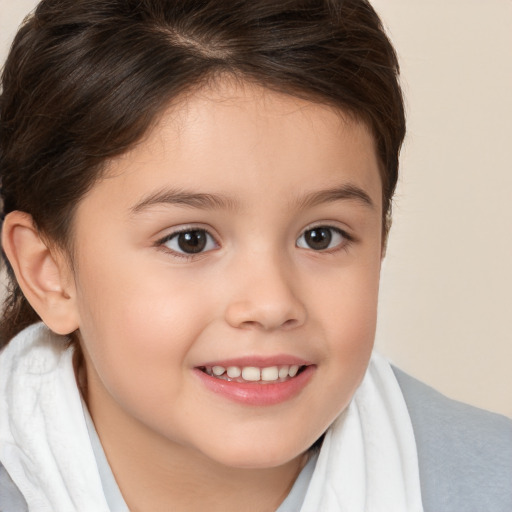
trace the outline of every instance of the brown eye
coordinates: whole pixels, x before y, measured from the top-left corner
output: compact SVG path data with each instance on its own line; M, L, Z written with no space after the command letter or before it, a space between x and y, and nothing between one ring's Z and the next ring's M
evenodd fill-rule
M212 236L206 230L189 230L173 234L165 240L163 245L175 252L180 253L195 254L214 249L217 246Z
M341 230L332 227L324 226L320 226L307 230L301 235L297 241L297 246L303 248L319 251L330 249L342 245L346 238L347 238Z
M197 253L202 251L206 246L207 241L205 233L201 231L189 231L191 232L180 233L177 237L178 245L180 249L184 252L191 253Z

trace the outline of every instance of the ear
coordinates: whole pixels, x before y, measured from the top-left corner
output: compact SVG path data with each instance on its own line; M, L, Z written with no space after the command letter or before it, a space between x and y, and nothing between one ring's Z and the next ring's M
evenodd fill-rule
M25 297L46 325L53 331L59 334L69 334L78 328L78 316L76 308L74 279L70 266L64 254L56 249L51 250L47 243L42 239L29 214L17 210L8 214L5 219L2 230L2 245L5 253L12 267L19 285Z

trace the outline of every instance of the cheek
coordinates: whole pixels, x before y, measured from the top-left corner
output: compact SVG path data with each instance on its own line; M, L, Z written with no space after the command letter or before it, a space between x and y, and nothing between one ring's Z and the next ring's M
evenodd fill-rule
M203 312L197 309L198 284L188 282L187 286L175 279L167 281L161 274L157 276L151 270L140 265L126 268L124 264L113 266L103 259L103 263L90 261L88 266L81 267L80 306L80 332L83 344L95 373L103 386L120 402L124 402L123 396L128 397L131 402L152 401L156 404L163 399L162 393L172 393L174 388L179 386L179 375L187 369L188 352L201 333L201 327L204 323L200 316L207 314L208 309L202 301ZM85 280L83 276L89 275L88 269L94 269L95 280Z
M339 344L357 349L361 341L373 342L376 325L380 272L380 260L375 259L369 263L340 270L331 280L326 280L323 292L318 294L317 311L318 316L323 319L325 328L329 329L329 339L336 338L345 342Z
M197 314L197 298L200 294L201 285L175 272L162 270L162 265L146 264L142 261L124 262L112 261L99 257L95 261L90 259L80 268L79 305L79 312L82 322L81 331L88 329L97 329L103 337L115 344L116 339L124 345L133 343L135 349L139 344L138 340L145 345L145 350L159 350L169 346L170 340L183 335L199 323L193 321Z
M333 398L333 402L338 404L333 410L345 407L364 375L373 347L376 327L380 266L378 262L374 265L361 267L357 272L353 271L340 276L336 282L329 286L318 304L318 314L322 324L319 328L323 328L328 345L328 353L327 357L328 375L325 385L326 393Z

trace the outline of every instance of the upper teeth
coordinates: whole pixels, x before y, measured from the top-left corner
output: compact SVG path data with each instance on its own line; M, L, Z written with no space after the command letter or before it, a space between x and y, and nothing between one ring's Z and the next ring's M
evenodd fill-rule
M219 366L215 366L206 369L207 373L214 376L235 379L241 377L243 380L255 382L260 380L266 382L293 377L298 373L299 365L284 365L282 366L275 366L262 368L250 366L246 367L228 366L230 367Z

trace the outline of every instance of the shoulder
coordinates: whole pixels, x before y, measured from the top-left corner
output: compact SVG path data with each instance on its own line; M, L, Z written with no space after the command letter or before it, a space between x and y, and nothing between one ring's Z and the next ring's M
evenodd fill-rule
M398 369L392 367L401 388L410 414L417 445L422 492L425 512L508 512L512 511L512 420L450 399Z

